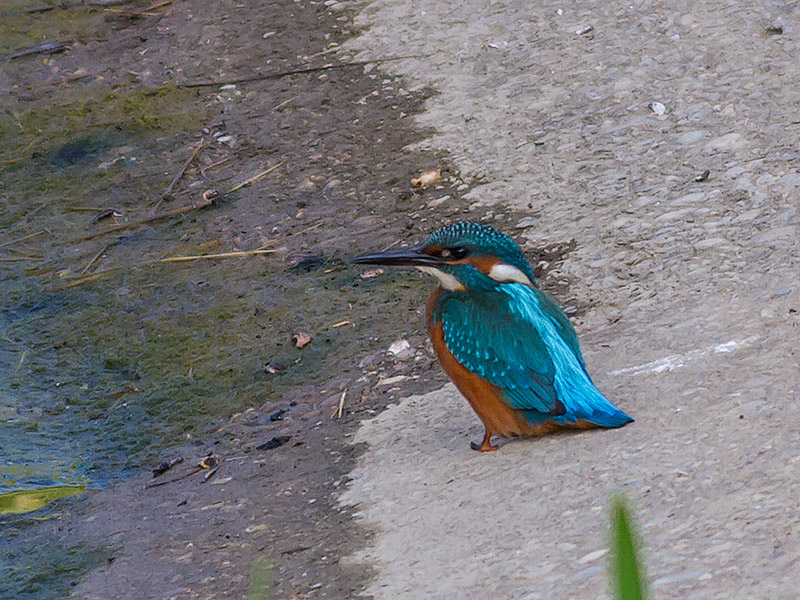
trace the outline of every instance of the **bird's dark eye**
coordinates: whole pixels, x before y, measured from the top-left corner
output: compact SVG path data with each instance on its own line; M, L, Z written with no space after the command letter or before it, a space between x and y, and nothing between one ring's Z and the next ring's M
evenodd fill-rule
M463 247L454 247L448 249L450 257L456 260L462 259L466 257L468 253L467 249Z

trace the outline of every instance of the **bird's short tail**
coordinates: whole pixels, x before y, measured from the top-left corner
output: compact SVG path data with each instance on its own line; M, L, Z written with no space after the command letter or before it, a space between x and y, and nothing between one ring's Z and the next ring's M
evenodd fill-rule
M598 394L602 401L600 403L596 397L591 405L574 406L572 410L567 409L566 415L553 416L534 410L525 410L525 415L529 423L535 425L551 421L564 426L574 425L578 423L590 423L605 428L619 428L635 420Z
M594 411L592 414L580 417L582 419L598 425L605 428L615 428L623 426L635 420L622 411L618 409L609 403L610 408L614 410L608 412L604 411Z

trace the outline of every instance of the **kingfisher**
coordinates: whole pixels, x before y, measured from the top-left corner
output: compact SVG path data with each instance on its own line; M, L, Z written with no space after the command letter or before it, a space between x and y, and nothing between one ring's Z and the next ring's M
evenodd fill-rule
M508 236L484 224L458 222L435 230L422 245L361 255L353 259L353 263L390 266L412 266L435 277L439 282L426 303L426 326L436 355L444 370L483 423L485 430L482 444L471 443L472 450L496 451L492 436L512 437L543 434L563 429L618 428L634 420L603 397L592 381L580 350L577 334L569 319L554 301L536 286L532 269L516 243Z

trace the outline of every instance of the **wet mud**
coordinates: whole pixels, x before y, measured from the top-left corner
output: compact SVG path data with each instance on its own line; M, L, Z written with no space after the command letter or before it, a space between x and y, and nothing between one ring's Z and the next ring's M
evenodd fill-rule
M357 422L411 391L426 391L445 382L427 346L420 313L430 282L406 272L388 272L366 279L346 261L355 253L423 239L437 225L459 219L481 219L507 229L519 216L472 209L462 197L475 182L461 178L444 156L406 148L426 135L410 120L432 90L409 90L373 63L225 84L234 79L347 62L337 48L354 33L351 14L320 3L209 4L189 1L155 7L141 1L106 7L73 7L26 15L33 3L18 2L0 17L0 52L8 56L42 42L61 40L69 47L59 54L32 54L4 62L0 74L4 110L0 117L0 336L0 433L2 437L0 475L0 597L59 598L69 589L79 598L234 597L350 597L370 576L363 567L346 568L339 560L364 544L369 535L336 506L335 496L358 452L346 442ZM540 274L559 262L569 243L536 251ZM409 183L424 170L443 168L443 179L423 189ZM243 257L163 262L170 258L252 251ZM148 471L178 455L186 459L156 479ZM394 357L386 350L402 334L410 349ZM568 280L559 278L549 289L564 301ZM209 470L195 466L210 453L218 462ZM312 337L302 349L292 339L301 332Z

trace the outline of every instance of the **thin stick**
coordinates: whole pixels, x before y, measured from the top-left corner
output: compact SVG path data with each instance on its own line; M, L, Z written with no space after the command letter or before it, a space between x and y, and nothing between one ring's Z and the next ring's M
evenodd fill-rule
M54 42L48 41L22 49L8 56L8 59L11 60L35 54L51 54L61 52L67 50L72 42L70 41L64 41Z
M293 233L286 236L286 239L300 235L316 229L323 225L323 223L321 222L314 225L305 228L299 231Z
M0 248L15 244L38 236L42 234L47 232L46 228L39 231L11 241L0 244Z
M414 58L422 58L429 55L407 55L392 57L325 65L317 67L300 68L291 70L260 75L219 81L196 82L192 82L181 84L176 84L177 87L192 88L218 86L245 83L267 80L292 75L361 66L368 64L381 63Z
M293 101L298 97L296 96L288 99L282 102L275 106L272 110L274 111L288 104Z
M24 350L22 353L17 366L14 372L18 372L22 366L28 354L28 350Z
M103 254L107 251L111 244L106 244L89 262L83 269L81 272L81 276L84 276L89 269L94 265L96 261L98 261Z
M203 208L213 204L214 200L210 198L191 205L184 206L164 213L133 222L120 225L95 233L82 236L72 241L86 241L112 233L141 226L153 222L165 219L191 210L195 210Z
M152 13L150 12L171 4L173 0L165 0L165 1L156 3L151 5L146 8L139 11L129 11L114 9L105 9L104 12L108 12L122 14L128 16L152 15L157 13Z
M183 176L190 165L201 151L207 144L202 143L194 148L188 159L185 162L180 170L171 181L165 191L163 192L161 197L152 210L154 212L156 211L167 197L171 195L173 189L178 182Z
M154 482L148 483L144 489L157 487L165 485L179 481L197 473L203 469L197 467L179 476L169 480L161 480Z
M119 270L119 267L113 267L104 271L98 272L92 275L78 279L64 286L60 289L64 290L72 288L83 284L84 283L96 280Z
M60 7L56 5L43 5L45 6L34 7L32 8L14 11L5 11L0 13L0 17L5 17L18 15L23 14L31 14L50 11Z
M334 414L337 419L341 418L342 416L347 390L345 390L342 394L339 400L338 407L335 413Z
M332 325L331 328L339 328L347 325L351 323L349 322L351 321L345 320L343 321L342 321Z
M227 162L231 160L231 156L226 158L222 159L212 163L209 165L204 167L205 170L209 170Z
M70 206L72 207L67 207L69 211L82 212L100 212L106 209L103 208L89 207L76 207Z
M215 467L208 471L205 475L202 482L201 483L207 482L210 478L217 473L220 467Z
M7 248L7 251L22 255L23 256L28 258L41 259L44 255L40 253L29 252L26 248Z
M265 170L237 185L230 189L226 194L230 194L259 180L280 167L285 165L287 161L281 161L281 162Z
M271 250L260 250L238 251L214 254L191 256L178 256L165 258L157 260L156 262L183 262L204 259L232 258L237 257L243 257L256 255L276 253L279 250L273 249Z
M10 262L31 261L40 260L41 257L0 257L0 262Z
M203 148L207 145L203 143L195 147L190 156L186 161L180 171L172 180L162 196L166 196L170 195L174 187L183 176L188 168Z

